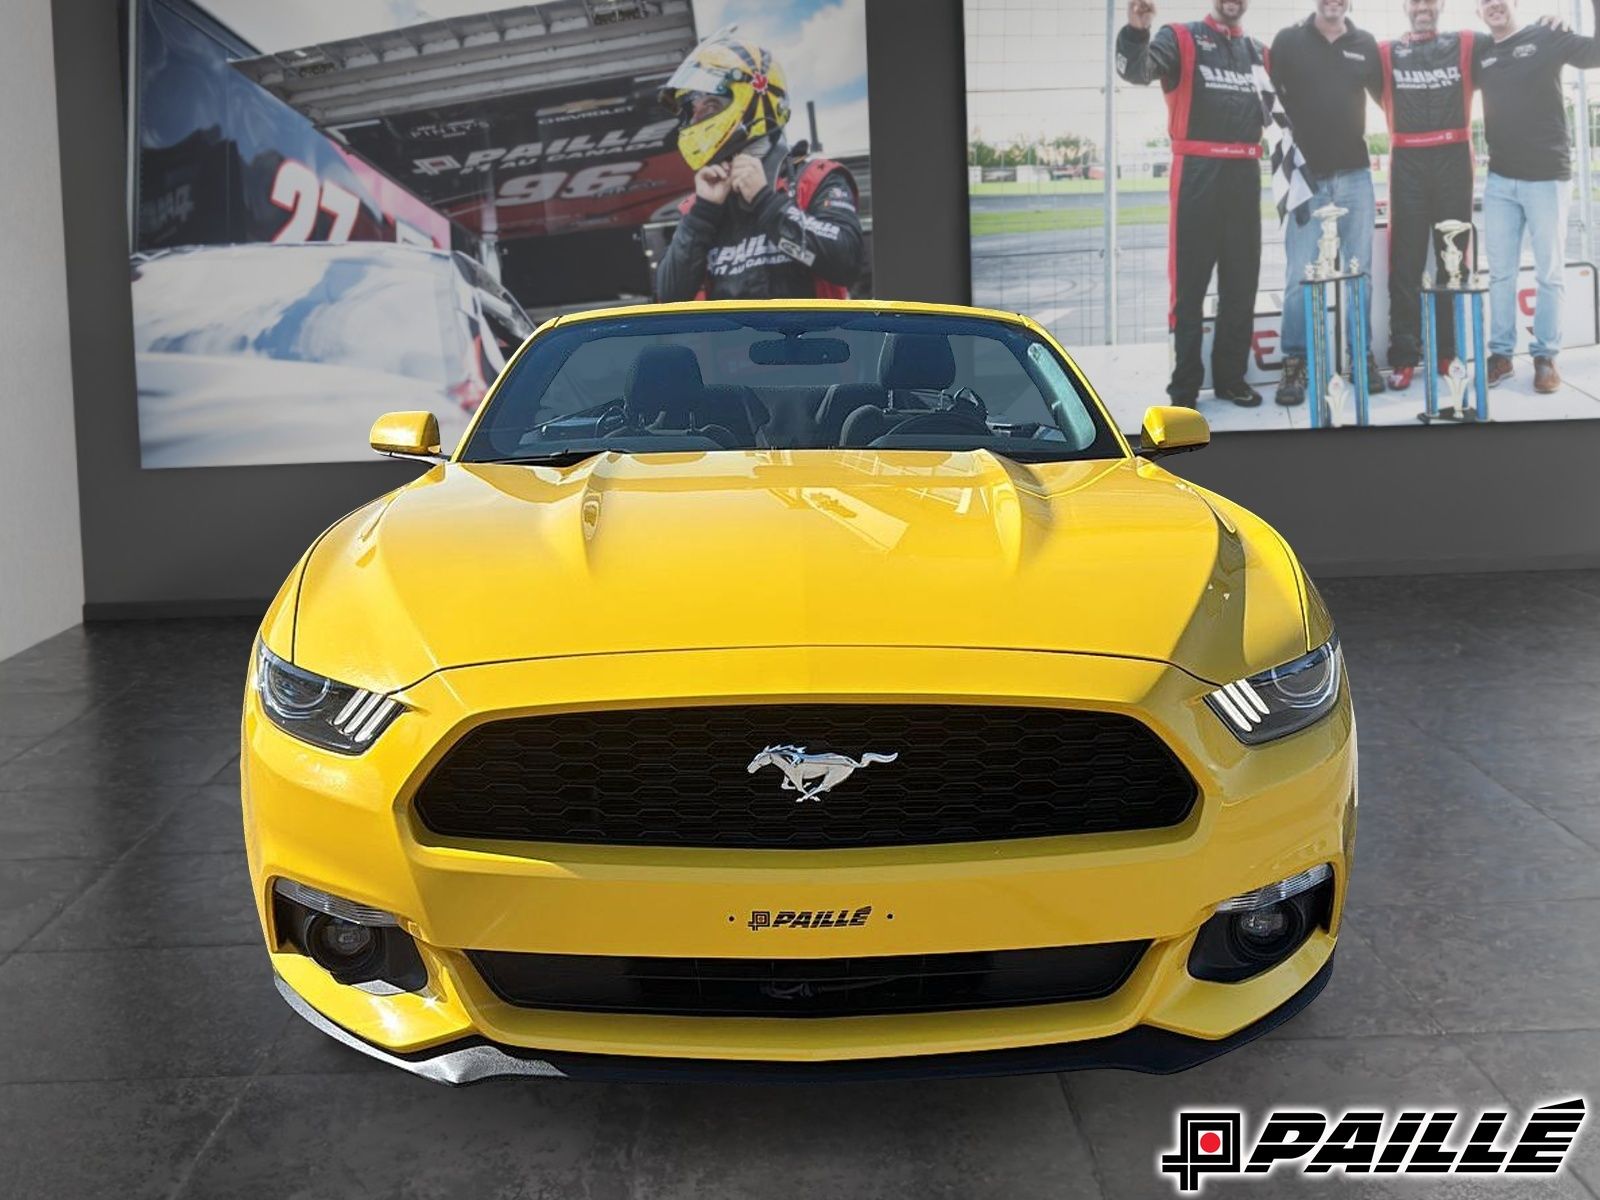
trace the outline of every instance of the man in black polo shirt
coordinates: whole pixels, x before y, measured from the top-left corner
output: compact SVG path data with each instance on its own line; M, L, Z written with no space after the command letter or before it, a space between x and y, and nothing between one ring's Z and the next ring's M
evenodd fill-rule
M1571 188L1570 135L1561 83L1563 67L1600 68L1600 40L1540 24L1522 25L1514 0L1479 0L1479 13L1492 37L1478 40L1474 57L1475 79L1484 101L1485 130L1490 159L1484 199L1484 219L1490 275L1490 355L1487 371L1491 387L1510 377L1517 336L1517 281L1524 230L1532 245L1538 282L1532 344L1537 392L1555 392L1562 384L1554 359L1561 349L1564 248ZM1595 0L1597 22L1600 18L1600 0Z
M1283 375L1276 395L1279 405L1299 404L1305 399L1307 334L1302 289L1306 267L1316 259L1321 223L1309 219L1308 212L1331 202L1349 211L1339 220L1338 229L1345 264L1357 259L1363 271L1369 268L1376 209L1365 136L1366 95L1381 102L1382 84L1378 47L1374 37L1348 21L1349 0L1317 0L1315 10L1305 21L1282 30L1271 45L1270 76L1292 124L1296 144L1307 163L1307 177L1315 192L1311 201L1288 220L1285 233L1287 263L1282 329ZM1371 354L1366 365L1369 392L1383 392L1384 383ZM1370 331L1370 292L1368 305L1361 317Z

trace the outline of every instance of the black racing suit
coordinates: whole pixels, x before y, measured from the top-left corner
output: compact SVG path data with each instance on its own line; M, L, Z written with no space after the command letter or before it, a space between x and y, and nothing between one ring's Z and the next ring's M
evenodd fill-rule
M820 295L841 295L863 272L863 241L853 182L843 166L831 169L812 191L804 211L794 202L799 172L785 141L776 138L762 159L769 183L748 203L734 192L721 205L694 195L656 271L656 298L662 302L710 299L814 298Z
M1384 105L1391 137L1389 239L1390 365L1396 369L1420 364L1421 280L1433 247L1435 280L1442 282L1445 275L1439 255L1444 245L1434 226L1445 219L1473 220L1473 152L1470 134L1474 33L1466 32L1422 36L1413 34L1380 45ZM1442 358L1455 356L1453 304L1438 303L1438 354ZM1477 247L1463 246L1471 256Z
M1193 403L1204 377L1201 356L1203 304L1214 268L1217 274L1218 314L1212 353L1212 386L1219 390L1243 385L1253 330L1261 244L1261 146L1263 111L1252 71L1265 58L1261 43L1208 17L1203 21L1165 25L1153 35L1126 25L1119 33L1116 46L1118 74L1135 85L1160 80L1168 105L1173 155L1169 194L1169 327L1174 331L1176 360L1168 392L1178 403Z

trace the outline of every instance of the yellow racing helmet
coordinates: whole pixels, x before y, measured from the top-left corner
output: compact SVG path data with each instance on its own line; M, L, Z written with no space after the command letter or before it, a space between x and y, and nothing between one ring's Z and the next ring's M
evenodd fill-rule
M730 24L699 43L661 89L660 103L679 118L678 147L692 171L730 157L751 141L780 132L790 115L785 73L770 51L740 37L736 26Z

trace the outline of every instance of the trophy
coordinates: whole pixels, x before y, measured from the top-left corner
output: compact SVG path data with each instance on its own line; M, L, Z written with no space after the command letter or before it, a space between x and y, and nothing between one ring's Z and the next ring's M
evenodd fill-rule
M1445 378L1451 404L1447 410L1453 409L1457 414L1466 412L1463 401L1468 385L1468 374L1460 358L1456 357L1452 360Z
M1311 216L1322 223L1322 233L1318 243L1318 256L1315 262L1306 267L1307 280L1331 279L1338 274L1338 257L1340 244L1337 227L1338 220L1350 211L1345 208L1330 203L1313 211Z
M1347 408L1353 390L1347 380L1341 375L1335 374L1329 380L1326 389L1329 423L1330 427L1339 427L1347 424Z
M1442 237L1444 244L1441 257L1446 276L1442 286L1456 291L1464 285L1461 271L1465 254L1459 242L1460 237L1474 230L1473 222L1454 219L1447 219L1436 224L1435 228Z

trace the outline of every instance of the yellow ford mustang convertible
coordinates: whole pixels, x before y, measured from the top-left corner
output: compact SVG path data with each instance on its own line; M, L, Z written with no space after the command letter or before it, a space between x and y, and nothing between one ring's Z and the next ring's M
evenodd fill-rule
M437 461L422 476L340 520L313 543L270 607L253 659L242 724L243 809L255 897L280 991L301 1015L334 1038L395 1066L450 1084L503 1075L590 1078L858 1078L1115 1067L1167 1073L1199 1063L1272 1029L1304 1007L1329 980L1353 845L1357 797L1354 717L1330 616L1286 543L1257 517L1153 464L1209 437L1197 412L1155 407L1132 449L1071 359L1038 325L1015 315L946 306L810 301L627 308L557 318L523 344L447 460L428 413L391 413L372 430L376 450Z

